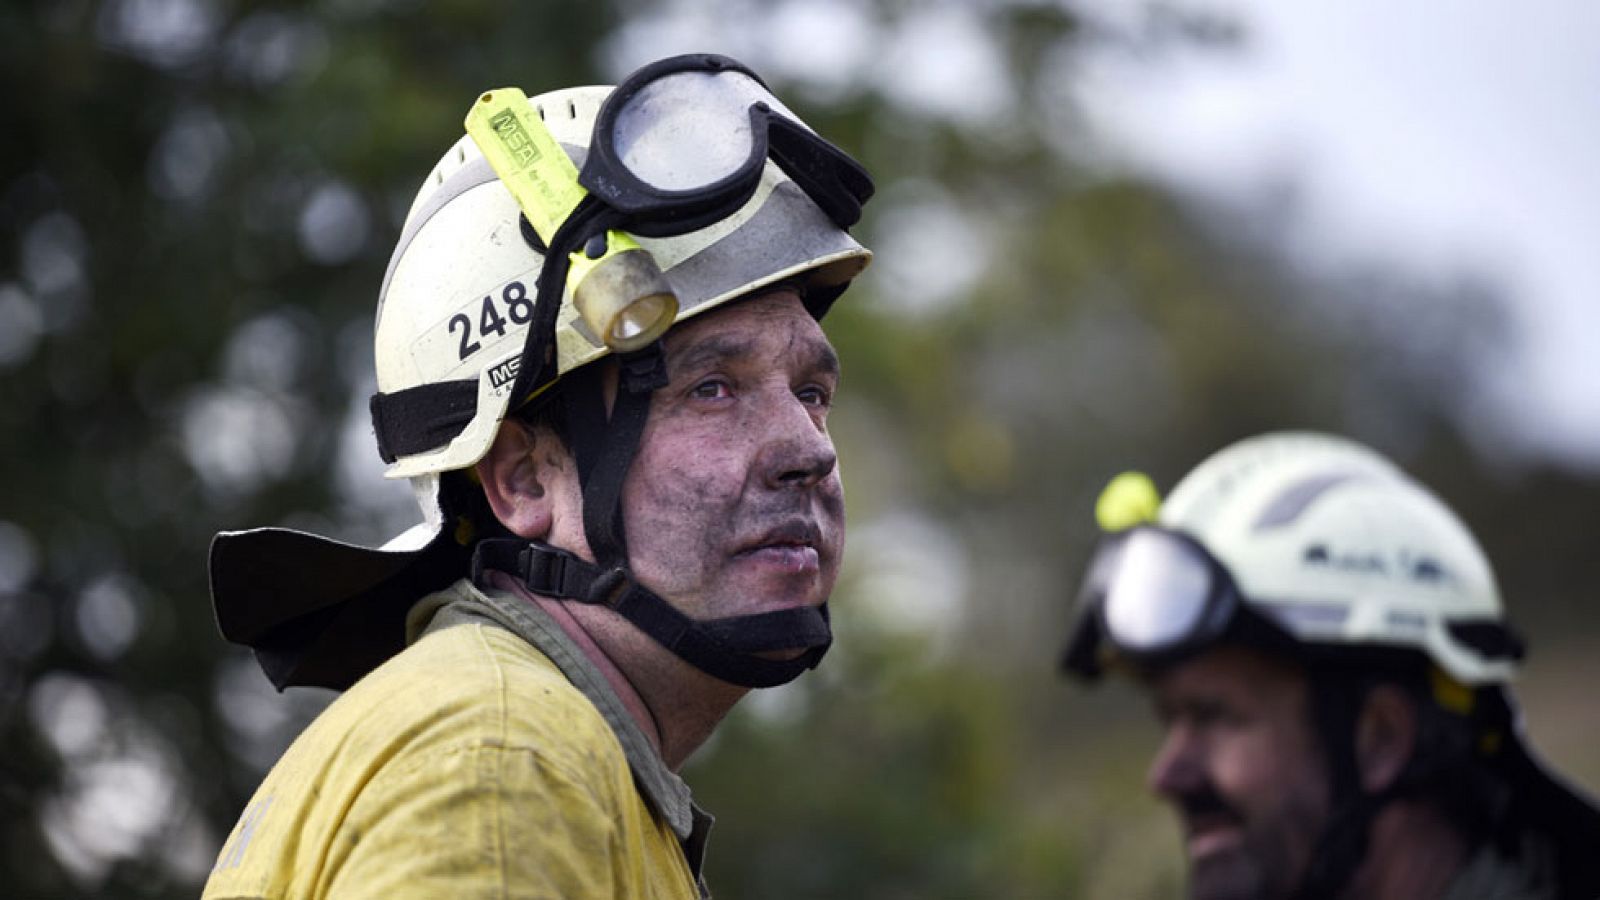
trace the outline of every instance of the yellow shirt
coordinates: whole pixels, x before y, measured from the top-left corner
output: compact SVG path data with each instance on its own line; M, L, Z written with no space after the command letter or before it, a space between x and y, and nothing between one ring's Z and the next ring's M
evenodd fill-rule
M701 892L684 847L698 863L709 818L692 807L682 781L668 771L592 666L533 604L510 594L480 592L464 581L422 602L422 616L434 619L426 634L340 696L302 733L264 780L225 844L205 889L204 898L347 898L464 897L523 898L696 898Z

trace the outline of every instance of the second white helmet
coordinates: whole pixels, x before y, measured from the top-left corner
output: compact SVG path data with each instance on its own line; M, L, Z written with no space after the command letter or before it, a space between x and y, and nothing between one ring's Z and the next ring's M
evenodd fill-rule
M1159 524L1192 536L1226 567L1246 600L1305 643L1329 645L1379 645L1417 649L1457 680L1472 685L1508 682L1517 670L1516 654L1509 653L1501 598L1486 555L1462 521L1433 494L1374 451L1345 439L1316 433L1277 433L1242 440L1210 457L1183 479L1160 508Z

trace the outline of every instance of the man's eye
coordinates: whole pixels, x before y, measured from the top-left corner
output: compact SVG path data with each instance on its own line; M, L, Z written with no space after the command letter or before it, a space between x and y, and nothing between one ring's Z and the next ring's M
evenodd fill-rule
M820 386L812 385L800 389L795 394L804 404L822 407L828 407L831 403L832 395L830 391Z
M1200 701L1180 704L1157 709L1158 720L1166 727L1180 720L1197 729L1209 729L1233 724L1238 718L1238 712L1223 704L1210 701Z
M1249 721L1248 717L1243 710L1228 705L1218 705L1204 708L1196 717L1197 723L1209 728L1238 729L1246 725Z
M695 385L690 392L691 396L702 399L718 399L731 396L731 388L726 382L720 379L708 379Z

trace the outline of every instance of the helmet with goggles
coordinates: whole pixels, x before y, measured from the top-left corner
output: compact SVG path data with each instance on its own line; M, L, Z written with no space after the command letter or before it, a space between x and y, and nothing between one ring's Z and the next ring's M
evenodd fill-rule
M621 487L637 448L653 392L666 378L658 338L674 323L767 288L791 285L818 319L871 258L848 233L874 188L864 169L805 125L746 67L724 56L697 54L661 60L632 74L617 87L576 87L527 98L513 88L482 93L466 116L467 133L444 154L410 207L380 293L374 343L378 390L370 407L387 477L410 479L425 520L379 549L360 548L283 528L219 534L211 553L212 591L220 625L227 638L253 647L273 683L345 687L403 645L405 613L416 599L484 567L511 571L535 592L610 605L700 669L750 687L783 682L817 662L829 639L825 610L795 610L707 623L692 622L629 577L620 509ZM504 418L560 390L584 493L584 527L596 564L527 540L481 537L451 504L448 480L486 455ZM592 364L608 356L619 359L618 393L610 409ZM762 650L811 648L799 660L769 661Z
M1504 784L1499 821L1531 825L1554 842L1561 896L1595 896L1600 890L1600 871L1589 849L1600 839L1600 809L1540 761L1525 737L1509 687L1523 654L1522 643L1508 626L1489 561L1462 521L1435 496L1376 452L1342 438L1312 433L1278 433L1243 440L1204 460L1161 503L1148 479L1128 472L1112 482L1097 508L1106 531L1084 575L1063 667L1091 681L1111 665L1157 671L1224 642L1244 644L1302 662L1312 674L1312 714L1326 748L1335 805L1302 888L1334 895L1364 854L1371 818L1384 803L1451 768L1419 757L1395 784L1376 794L1364 791L1355 775L1353 719L1363 673L1422 671L1433 702L1464 737L1455 762L1490 772Z
M1290 432L1245 440L1207 459L1178 485L1153 519L1107 534L1093 560L1080 597L1080 625L1068 665L1090 676L1109 655L1144 664L1176 658L1225 637L1296 648L1299 652L1357 646L1415 649L1463 685L1509 682L1520 656L1520 643L1505 624L1498 591L1485 555L1461 521L1431 493L1373 451L1338 437Z

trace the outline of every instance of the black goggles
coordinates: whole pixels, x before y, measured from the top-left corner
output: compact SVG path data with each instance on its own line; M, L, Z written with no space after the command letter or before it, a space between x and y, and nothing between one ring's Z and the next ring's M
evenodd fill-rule
M1186 534L1152 525L1143 525L1105 536L1098 545L1079 592L1077 617L1062 663L1065 670L1090 680L1100 676L1108 659L1122 658L1140 667L1157 666L1182 659L1227 637L1263 647L1292 648L1297 643L1287 631L1245 603L1230 572L1201 544Z
M598 200L623 215L627 231L650 238L682 234L727 218L755 194L766 159L771 159L842 229L855 224L875 187L862 165L804 125L749 68L731 58L713 54L688 54L657 61L631 74L605 99L597 115L588 154L578 180Z

